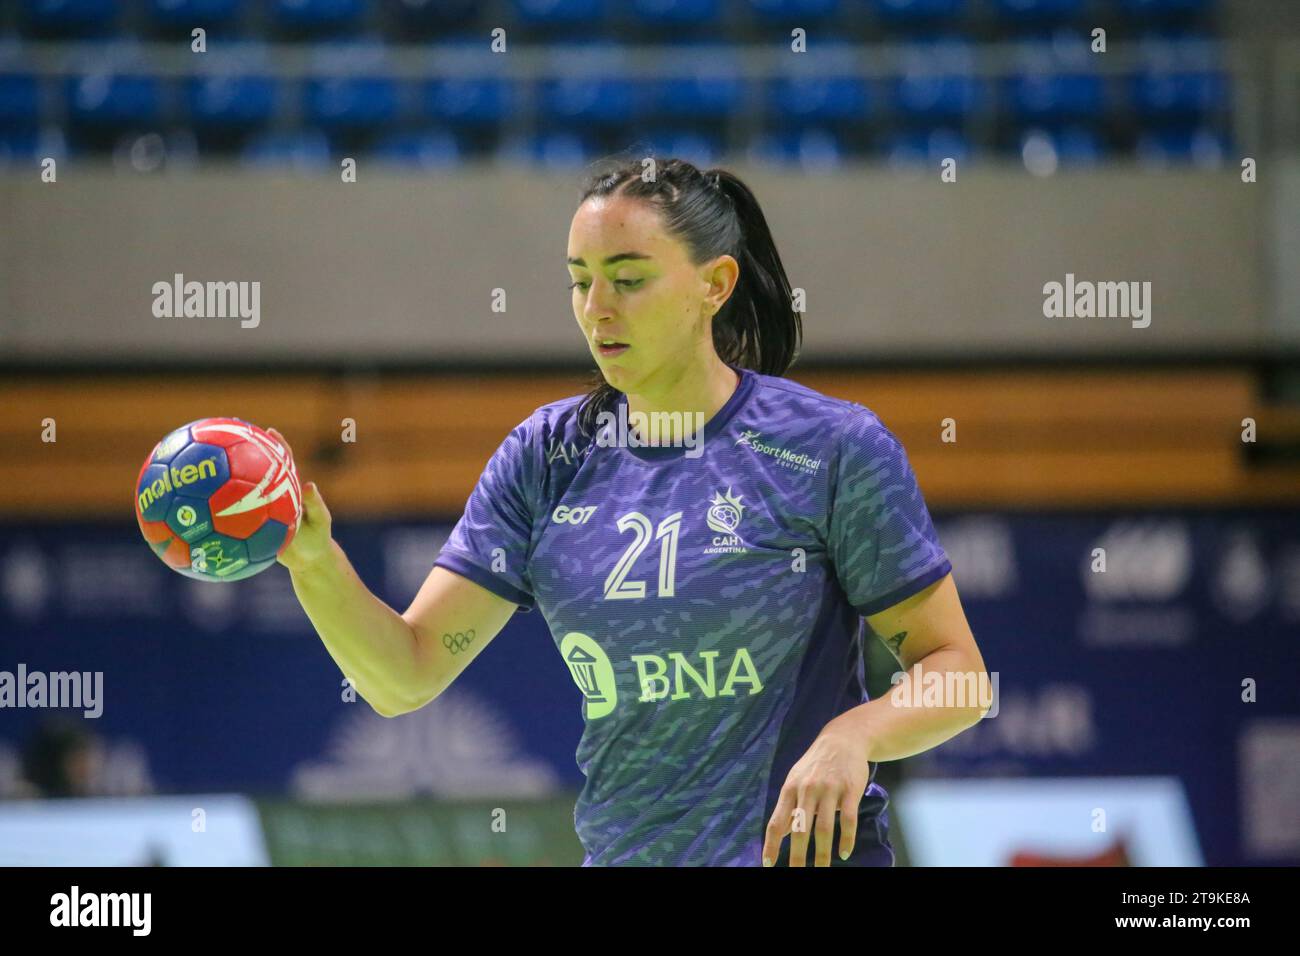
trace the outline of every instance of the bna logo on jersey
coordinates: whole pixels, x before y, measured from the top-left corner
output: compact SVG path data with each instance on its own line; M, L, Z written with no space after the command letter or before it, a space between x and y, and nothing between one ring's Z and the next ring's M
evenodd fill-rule
M710 501L706 519L708 527L715 532L710 548L705 549L704 554L729 553L745 553L746 548L740 536L736 533L745 509L741 502L743 495L734 495L729 486L725 493L718 491Z
M583 694L585 707L584 716L590 720L606 716L613 711L617 704L617 691L612 664L603 649L590 636L577 632L570 632L561 640L560 653L575 683Z

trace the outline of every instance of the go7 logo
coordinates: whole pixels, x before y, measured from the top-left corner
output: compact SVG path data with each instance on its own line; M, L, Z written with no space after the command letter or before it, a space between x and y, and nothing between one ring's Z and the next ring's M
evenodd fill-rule
M552 519L553 523L567 523L573 525L579 525L587 523L594 514L598 506L581 506L571 508L560 504L553 512Z

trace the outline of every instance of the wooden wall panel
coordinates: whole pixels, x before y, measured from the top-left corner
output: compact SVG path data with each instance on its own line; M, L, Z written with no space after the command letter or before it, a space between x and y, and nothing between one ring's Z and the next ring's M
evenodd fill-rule
M585 377L578 374L509 374L424 377L296 374L28 378L0 383L0 518L129 515L137 471L156 441L178 424L208 415L231 415L278 428L292 442L303 477L316 480L338 515L423 514L458 515L486 460L512 427L540 405L584 390ZM1241 419L1256 416L1262 433L1300 438L1300 412L1263 403L1250 370L1153 370L805 372L792 376L822 391L861 402L876 411L904 443L932 507L1161 506L1183 504L1258 504L1300 501L1300 466L1252 467L1240 438ZM57 443L41 442L41 422L50 417L57 422ZM340 441L343 418L356 420L356 444ZM940 441L941 421L956 421L957 443Z

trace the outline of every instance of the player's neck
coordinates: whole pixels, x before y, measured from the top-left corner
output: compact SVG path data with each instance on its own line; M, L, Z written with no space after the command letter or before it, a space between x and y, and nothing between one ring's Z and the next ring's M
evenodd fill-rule
M686 421L697 420L707 423L731 398L739 384L739 375L714 354L709 362L700 367L689 367L682 370L661 388L627 394L628 413L685 413Z

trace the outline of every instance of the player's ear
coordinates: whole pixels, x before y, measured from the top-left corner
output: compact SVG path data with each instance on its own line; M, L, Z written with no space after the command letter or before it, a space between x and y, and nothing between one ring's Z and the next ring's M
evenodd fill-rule
M739 281L740 272L738 263L734 257L725 253L714 258L702 266L702 278L707 286L706 298L708 311L712 314L716 314L730 297Z

